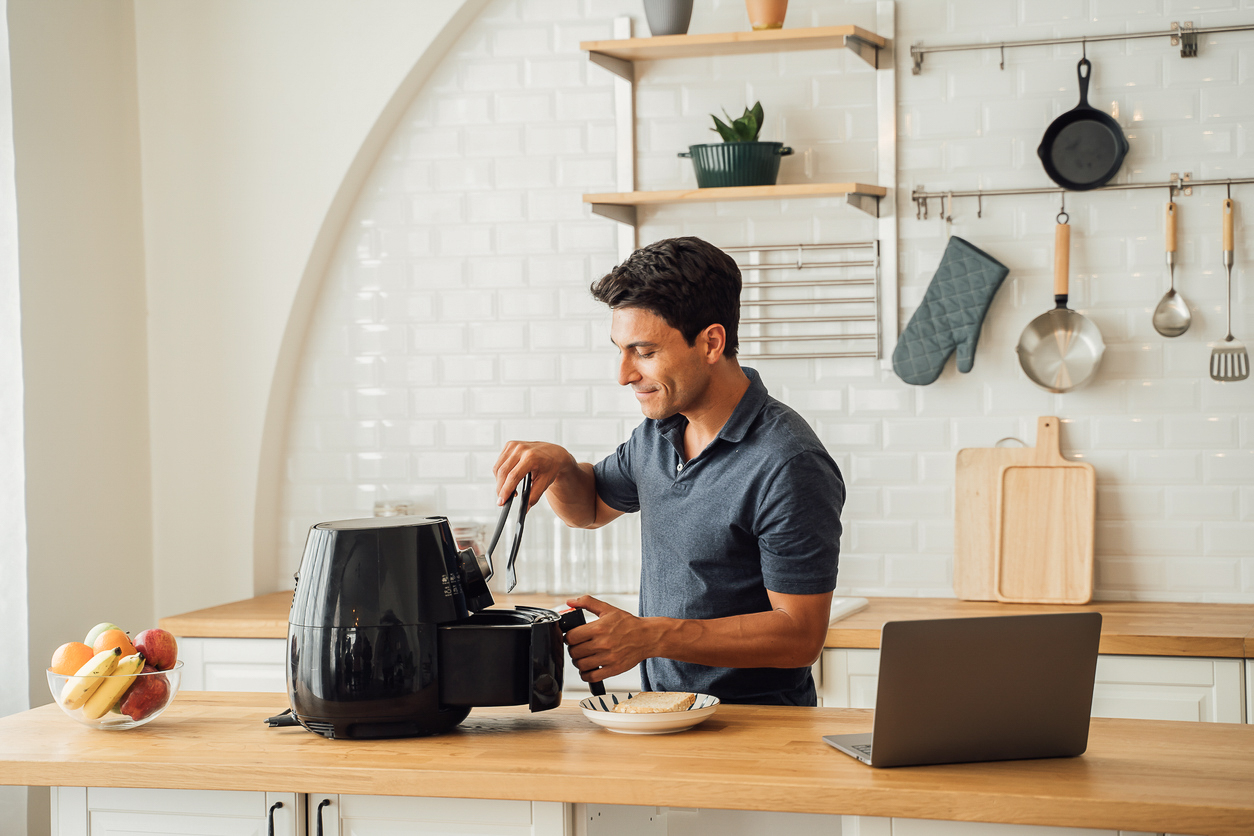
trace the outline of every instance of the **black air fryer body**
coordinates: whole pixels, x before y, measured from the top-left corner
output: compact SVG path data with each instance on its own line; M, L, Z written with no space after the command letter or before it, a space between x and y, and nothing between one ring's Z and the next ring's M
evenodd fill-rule
M289 619L288 693L294 716L308 730L333 738L379 738L430 735L449 731L465 718L473 706L528 704L534 712L559 706L562 697L563 645L557 614L538 608L483 611L493 603L480 559L470 549L458 552L447 518L410 516L323 523L310 529Z

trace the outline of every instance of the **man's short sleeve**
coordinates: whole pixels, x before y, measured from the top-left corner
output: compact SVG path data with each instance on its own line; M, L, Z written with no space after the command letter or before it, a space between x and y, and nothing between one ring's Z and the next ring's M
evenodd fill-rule
M832 591L836 585L841 531L840 515L845 497L845 488L838 469L829 456L812 450L794 456L781 467L760 502L757 515L759 523L758 538L764 584L768 590L785 594L818 594Z
M638 436L634 432L632 438L619 445L615 453L607 457L594 465L596 493L610 507L620 512L633 513L640 510L638 487L632 467L632 445Z

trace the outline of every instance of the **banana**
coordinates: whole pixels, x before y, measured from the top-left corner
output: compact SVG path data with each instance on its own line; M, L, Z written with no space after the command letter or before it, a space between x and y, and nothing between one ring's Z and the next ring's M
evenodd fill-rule
M143 668L145 660L141 652L119 659L115 668L109 678L103 679L101 684L93 691L83 707L84 719L95 720L103 716L115 705Z
M115 669L121 653L120 646L99 652L85 664L66 682L61 695L61 704L68 710L73 710L83 706L94 690L102 684L104 676L108 676Z

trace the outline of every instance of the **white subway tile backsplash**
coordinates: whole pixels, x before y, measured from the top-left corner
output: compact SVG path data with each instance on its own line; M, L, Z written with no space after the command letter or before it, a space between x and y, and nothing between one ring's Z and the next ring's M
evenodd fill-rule
M880 422L866 422L842 420L829 421L819 420L816 431L821 441L829 450L870 449L879 450L882 445L880 438Z
M1161 487L1137 486L1117 484L1115 485L1099 485L1097 489L1097 513L1099 518L1106 520L1162 520L1165 515L1165 489Z
M1238 520L1238 507L1239 493L1236 487L1168 487L1166 491L1167 518L1183 520ZM1246 538L1250 548L1254 550L1254 544L1249 541L1250 536L1254 534L1254 530L1246 530Z
M1183 337L1165 341L1152 328L1149 315L1168 284L1163 258L1163 195L1137 191L1070 193L1072 305L1095 321L1108 345L1102 367L1089 386L1061 396L1041 391L1022 375L1013 349L1025 324L1051 307L1056 195L994 198L954 201L950 226L933 201L928 221L915 220L909 191L1037 186L1045 182L1034 150L1051 119L1076 105L1078 47L1009 50L1004 72L996 50L929 55L915 77L907 50L897 50L899 298L903 325L920 303L952 233L971 241L1005 262L1012 272L987 313L972 373L959 374L952 359L931 386L908 386L874 359L742 360L759 369L771 392L801 412L841 467L848 486L839 588L841 594L951 595L955 452L1013 436L1033 444L1038 415L1060 416L1064 456L1093 464L1098 477L1097 592L1101 599L1254 600L1254 387L1208 380L1209 342L1223 333L1226 301L1217 234L1220 191L1204 189L1176 198L1181 222L1176 284L1194 308L1194 326ZM616 190L613 76L588 62L577 43L611 37L613 18L628 13L647 36L636 0L490 0L416 96L348 218L312 321L289 434L280 583L289 578L311 522L368 515L376 497L419 501L424 511L492 520L496 510L491 470L504 440L519 438L567 443L584 462L610 453L642 419L634 397L619 385L608 311L589 297L588 286L617 263L617 224L591 214L580 194ZM710 115L762 100L768 116L762 137L792 144L798 153L782 161L780 183L877 178L875 72L844 50L645 62L637 66L637 189L691 188L694 169L675 153L712 138ZM1254 50L1234 36L1217 36L1186 61L1161 43L1092 44L1094 105L1116 115L1132 143L1120 179L1248 176L1254 161L1249 129ZM1127 0L1066 0L1050 5L898 0L897 44L1047 37L1099 28L1163 29L1215 7ZM877 236L877 222L832 199L641 208L639 241L696 234L723 246L864 240ZM873 3L792 0L788 26L876 25ZM743 2L720 0L694 11L693 32L739 31L747 25ZM635 582L638 540L619 538L613 585L629 592ZM1238 254L1233 330L1250 333L1254 301ZM539 590L556 581L546 562L523 576ZM1254 227L1239 232L1238 251L1254 251Z
M921 518L952 518L953 512L950 500L951 492L943 487L885 487L884 492L886 500L886 517L897 520L917 520Z
M1254 485L1254 450L1244 449L1242 450L1208 453L1203 456L1203 469L1206 484L1217 484Z
M857 485L867 484L890 485L913 484L916 480L916 458L910 455L900 454L886 454L874 456L863 454L857 454L852 457L852 479L849 472L845 469L847 481Z

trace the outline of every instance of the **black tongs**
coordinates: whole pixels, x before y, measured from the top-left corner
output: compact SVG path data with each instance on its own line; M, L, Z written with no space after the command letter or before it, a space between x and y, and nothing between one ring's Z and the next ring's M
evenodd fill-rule
M532 483L532 476L529 472L523 476L519 492L510 495L503 507L487 552L488 572L484 580L490 579L492 572L492 555L503 531L515 497L520 493L521 505L513 541L507 562L507 594L513 591L517 581L515 569L515 563L522 540L525 519L529 508Z

